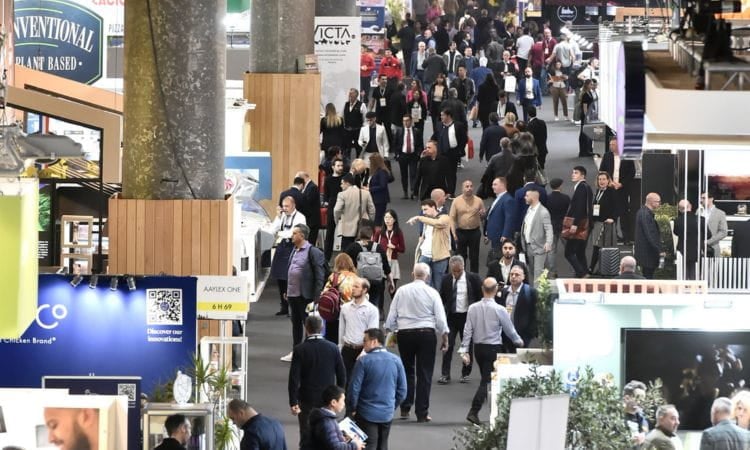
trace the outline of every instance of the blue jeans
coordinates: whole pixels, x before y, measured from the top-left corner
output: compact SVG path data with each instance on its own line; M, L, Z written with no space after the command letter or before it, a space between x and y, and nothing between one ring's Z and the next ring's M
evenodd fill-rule
M443 277L446 272L448 265L449 257L438 261L433 261L431 257L420 256L418 262L422 263L426 263L430 268L431 273L430 284L432 287L439 291Z

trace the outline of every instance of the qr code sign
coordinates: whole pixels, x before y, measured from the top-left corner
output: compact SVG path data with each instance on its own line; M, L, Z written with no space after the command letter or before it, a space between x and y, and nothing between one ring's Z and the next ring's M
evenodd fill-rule
M147 289L147 325L182 325L183 321L182 306L182 289Z
M127 396L129 402L134 402L136 399L136 385L131 383L119 383L117 386L117 395L123 395Z

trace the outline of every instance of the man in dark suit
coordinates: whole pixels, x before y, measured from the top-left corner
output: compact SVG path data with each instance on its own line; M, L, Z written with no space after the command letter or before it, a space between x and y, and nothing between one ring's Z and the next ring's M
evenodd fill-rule
M508 112L512 112L518 120L518 115L516 107L513 102L508 101L506 93L501 86L499 94L499 100L492 103L491 110L497 113L500 121L505 117Z
M551 191L548 195L547 205L546 206L550 213L553 230L553 243L551 252L548 254L547 265L549 272L549 277L557 278L556 262L557 248L562 228L564 217L569 208L570 202L570 196L561 192L561 187L564 181L559 178L554 178L549 182Z
M480 143L479 154L479 161L485 159L488 161L496 154L501 153L500 141L503 137L507 137L507 133L504 128L499 125L499 115L495 112L489 113L489 126L483 129Z
M577 233L579 227L590 227L591 221L593 194L585 179L586 177L586 169L582 166L574 166L570 181L575 182L574 191L566 217L573 217L574 221L570 229L571 233ZM568 239L565 246L565 257L572 267L577 278L588 277L588 268L586 256L586 249L587 239Z
M312 409L325 406L322 402L322 393L325 388L334 384L342 388L346 387L346 371L337 345L323 338L321 334L323 326L322 319L318 316L308 316L305 321L306 340L294 348L289 375L288 385L289 403L292 414L298 417L300 429L300 442L304 441L309 429L309 415Z
M660 231L653 212L661 203L659 194L653 192L646 195L644 207L640 208L636 216L636 224L634 254L641 267L644 277L648 279L652 279L655 271L659 265L660 257L666 256L662 244Z
M451 379L450 372L455 340L457 335L463 340L463 332L469 305L481 300L482 296L481 285L482 281L478 274L465 271L465 263L462 255L451 256L449 263L449 270L452 275L443 277L440 288L440 294L447 317L449 330L448 350L443 354L441 376L437 384L449 384ZM466 383L473 367L470 363L462 365L460 383Z
M395 159L399 162L401 183L404 194L403 199L408 199L411 191L411 196L415 197L416 187L417 167L420 156L424 148L423 134L422 129L413 127L411 116L407 114L402 117L402 121L403 127L397 130L394 136Z
M336 225L333 213L338 196L341 191L341 179L344 174L344 164L342 158L335 158L332 163L332 174L326 177L324 183L324 194L327 207L327 217L326 232L324 250L326 262L331 259L333 252L335 229Z
M403 116L408 113L405 92L405 86L402 82L398 82L396 88L391 95L388 101L389 105L389 120L390 128L393 130L387 130L389 138L391 138L391 145L394 141L391 132L392 131L398 132L401 128Z
M548 152L547 145L547 127L544 120L537 118L537 110L535 106L531 105L526 108L529 119L527 123L527 127L526 131L532 134L537 148L537 159L541 169L545 169L545 163Z
M517 257L517 251L516 244L512 241L509 240L504 242L501 248L501 254L499 260L488 261L488 268L487 277L491 277L496 279L500 288L510 282L510 269L514 266L521 266L524 270L524 279L528 279L528 268L525 263L521 262Z
M541 107L542 103L542 95L539 80L532 78L532 71L531 67L527 67L524 72L525 76L518 81L516 93L516 98L523 111L524 121L528 123L528 114L527 107L530 106Z
M302 195L302 203L299 204L299 210L305 216L307 225L310 229L310 233L308 240L312 245L316 246L319 231L321 223L320 218L320 192L318 186L312 180L309 174L305 171L301 171L296 174L295 179L300 178L305 182L298 187Z
M612 279L644 279L646 278L636 272L637 264L636 259L631 256L626 256L621 259L619 274Z
M525 283L524 280L525 272L523 267L516 265L511 268L510 275L510 283L505 286L500 292L500 298L495 300L507 309L516 330L523 340L525 348L527 347L532 339L537 336L537 322L536 318L537 290ZM515 353L516 347L512 342L503 336L504 345L507 352Z
M412 197L414 197L414 193L418 193L420 200L425 200L429 198L433 189L439 188L445 190L447 189L447 180L446 171L448 163L446 158L438 153L436 141L430 140L426 145L423 156L419 161L417 170L417 174L412 193Z
M731 416L733 411L732 401L726 397L719 397L713 401L711 409L711 421L713 426L703 431L701 438L700 450L717 450L746 449L750 448L750 432L735 423Z
M436 134L439 154L447 159L445 170L447 187L446 192L451 196L455 195L458 165L463 152L468 140L468 134L466 124L459 121L454 120L454 112L449 108L443 108L440 114L441 118L442 127Z
M681 253L685 263L685 270L684 279L692 280L696 280L696 264L698 260L699 249L703 249L705 238L704 234L705 228L705 220L703 216L698 216L691 214L692 206L688 200L683 199L678 202L678 214L674 221L673 233L678 237L677 244L677 251ZM699 232L701 238L699 243Z
M278 206L281 207L283 199L289 196L293 198L297 206L302 205L303 201L304 201L301 190L301 186L304 186L305 180L297 176L296 176L293 181L292 185L289 189L282 191L279 197L279 201Z
M488 210L484 233L485 237L485 243L490 242L492 249L500 249L502 244L508 240L512 240L515 212L515 203L513 197L507 192L505 178L501 177L496 177L491 184L496 197L489 210Z
M739 222L734 222L732 227L734 232L732 240L731 254L733 258L750 258L750 220L746 220Z

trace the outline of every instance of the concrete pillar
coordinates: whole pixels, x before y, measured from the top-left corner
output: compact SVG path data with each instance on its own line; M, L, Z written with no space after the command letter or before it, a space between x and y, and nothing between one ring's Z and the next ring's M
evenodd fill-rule
M294 73L296 58L302 55L313 53L313 39L315 8L315 2L311 0L254 0L251 2L250 51L249 72L254 73Z
M224 190L224 163L226 35L222 21L226 11L226 0L128 0L125 4L125 84L123 174L123 197L142 199L222 199Z
M315 12L315 16L330 16L353 17L360 15L358 6L355 1L349 0L315 0L316 7Z

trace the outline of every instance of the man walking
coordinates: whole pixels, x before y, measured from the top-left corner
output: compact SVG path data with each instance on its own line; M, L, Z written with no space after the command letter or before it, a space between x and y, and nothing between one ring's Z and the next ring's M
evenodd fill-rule
M537 150L537 158L539 166L542 170L545 168L545 164L548 152L547 145L547 127L545 121L537 117L537 109L533 106L527 106L526 111L529 118L527 124L527 131L533 135Z
M502 290L499 299L499 304L505 307L510 317L517 332L527 346L533 338L537 336L537 331L536 308L538 296L536 289L535 289L525 282L525 271L523 267L519 265L515 265L511 269L509 276L510 281ZM507 353L516 353L516 346L511 342L506 341L504 346Z
M341 237L341 250L346 249L350 244L354 242L358 232L359 224L360 220L364 218L373 219L375 216L375 207L370 193L357 187L353 175L350 173L343 176L341 180L341 187L342 191L338 194L333 214L336 225L335 233Z
M461 157L468 140L467 128L465 123L457 121L453 111L445 106L440 113L440 117L442 126L440 130L436 130L435 136L438 140L438 153L447 159L445 167L446 173L447 193L453 197L455 190L458 166Z
M518 103L523 111L524 121L528 123L528 112L527 108L530 106L535 106L536 108L540 108L542 104L542 95L539 80L532 78L532 67L527 67L524 72L524 78L520 79L517 85L516 96Z
M553 231L553 243L551 251L548 254L547 263L547 267L549 271L549 277L557 278L557 266L556 262L558 250L558 245L562 228L564 217L569 208L570 202L570 197L561 191L563 180L559 178L554 178L549 182L551 191L548 195L547 207L550 214Z
M455 339L458 335L462 341L468 306L482 299L481 280L478 274L465 271L464 259L457 255L451 257L449 261L450 275L443 278L440 288L440 294L447 316L448 326L450 330L447 351L443 354L441 376L437 384L449 384L451 379L450 373ZM471 372L472 365L469 363L462 366L460 382L466 383ZM471 358L471 348L468 354Z
M446 351L448 347L448 328L444 309L438 292L427 284L430 273L430 267L423 263L414 264L412 275L415 280L399 288L394 296L385 325L386 330L397 332L399 353L405 369L407 380L407 395L401 406L401 419L408 419L411 406L415 405L415 412L419 423L429 422L433 419L429 415L429 401L433 371L435 363L437 340L437 335L441 336L441 350ZM415 362L416 364L416 381L415 378Z
M665 252L662 245L660 231L653 212L660 204L660 195L652 192L647 195L644 206L637 211L636 220L635 243L634 253L635 257L642 269L643 276L647 279L653 279L654 273L660 262L660 257L665 257Z
M586 175L586 169L582 166L575 166L572 171L571 180L574 184L574 190L566 216L571 217L575 220L570 227L570 232L573 234L580 231L579 228L588 228L590 225L591 207L593 199L593 194L585 179ZM569 238L565 246L565 257L572 267L577 278L588 277L588 267L585 253L586 249L587 239Z
M286 196L282 200L278 215L271 224L267 231L275 236L276 240L276 248L271 265L271 277L277 280L280 299L280 310L275 314L278 316L287 316L289 313L288 303L286 297L289 258L293 250L293 245L291 240L293 227L300 224L306 224L306 219L304 215L296 209L296 202L292 196Z
M289 260L288 273L288 281L286 299L290 307L292 327L293 345L297 345L302 341L303 331L303 324L306 306L318 298L325 283L325 267L326 263L323 252L308 242L309 229L306 225L300 224L294 227L292 235L292 241L294 248ZM280 359L286 362L291 361L292 353L288 354Z
M446 157L438 154L437 142L431 139L427 144L423 153L423 157L419 161L417 171L417 175L411 198L414 199L416 194L421 201L429 198L432 191L437 188L447 189L447 173L451 170L450 165L453 161L448 161Z
M745 450L750 448L750 432L738 426L732 419L732 401L728 398L724 397L720 397L714 400L711 409L711 421L713 426L702 432L700 443L700 450Z
M360 355L365 345L361 338L366 330L379 327L379 309L368 300L368 293L370 286L368 279L356 277L352 283L352 300L341 307L339 319L339 344L344 365L346 370L347 380L351 380L351 374L358 356Z
M380 153L383 158L387 158L390 149L387 131L385 126L376 122L376 115L373 111L366 114L366 124L360 130L358 140L358 144L362 149L361 157L368 165L371 154Z
M424 147L423 134L423 130L419 128L413 127L412 117L409 115L404 115L402 119L403 128L399 129L395 134L394 140L395 156L399 164L401 184L404 194L402 199L408 199L411 191L412 196L416 195L416 186L417 168L420 156Z
M385 339L384 333L377 326L364 331L364 347L366 354L359 359L354 368L347 396L347 410L353 412L355 421L360 428L368 435L365 450L388 450L388 439L394 410L406 398L407 386L405 370L400 358L384 349Z
M243 430L243 435L240 445L240 450L287 450L284 432L282 425L278 420L260 414L249 404L245 401L240 399L232 399L227 406L227 415L239 428Z
M714 206L714 193L710 190L701 194L701 214L704 218L711 236L707 240L706 244L710 248L708 256L717 258L722 256L721 254L719 242L728 235L728 228L725 212Z
M515 203L512 196L507 193L506 184L506 179L503 177L497 177L492 182L492 189L496 196L487 214L487 218L484 232L485 238L485 243L490 242L492 249L499 249L503 243L508 240L512 240L515 211Z
M451 249L450 239L451 219L447 214L439 214L435 201L429 199L421 202L422 215L415 216L407 220L408 225L413 225L419 222L423 225L417 248L420 253L418 262L427 264L432 274L430 285L436 290L440 287L442 278L447 268Z
M540 193L538 188L534 186L530 186L526 191L525 196L525 201L528 206L526 213L521 226L521 237L522 247L526 255L526 259L531 277L528 282L533 285L540 277L544 268L547 258L547 254L551 251L554 235L549 212L540 201Z
M322 319L318 316L308 316L305 321L305 328L307 335L305 341L294 348L289 374L288 386L289 402L292 415L297 416L300 428L300 442L306 442L309 428L309 415L312 409L325 406L322 399L323 390L327 387L334 384L342 388L346 385L346 375L342 359L337 346L324 338L321 334L323 326Z
M473 304L469 307L463 336L462 345L459 351L465 363L470 361L468 353L469 347L473 341L474 349L474 357L479 367L481 375L481 381L473 398L467 419L470 423L481 425L478 414L487 397L487 389L490 382L493 365L498 353L502 351L502 334L504 333L510 337L514 344L520 347L525 344L516 331L506 309L496 303L495 298L497 291L497 280L491 277L484 280L482 287L483 296L481 301Z
M295 175L295 179L299 178L305 182L299 186L302 196L302 202L299 206L299 210L305 217L306 221L306 225L310 228L309 241L313 246L316 246L320 227L320 192L317 184L313 182L308 172L304 171L300 171Z
M474 188L472 180L465 180L462 184L462 195L458 197L453 201L449 212L449 216L452 222L453 234L454 241L456 242L457 253L462 256L464 260L470 260L469 266L472 272L478 273L479 269L479 246L481 238L481 222L486 212L482 200L474 194Z
M334 212L338 196L342 189L342 185L341 181L344 174L344 162L340 157L335 157L332 163L332 174L327 176L324 183L324 193L326 201L327 211L327 220L324 250L326 262L330 260L332 256L336 227L336 221L334 217Z

